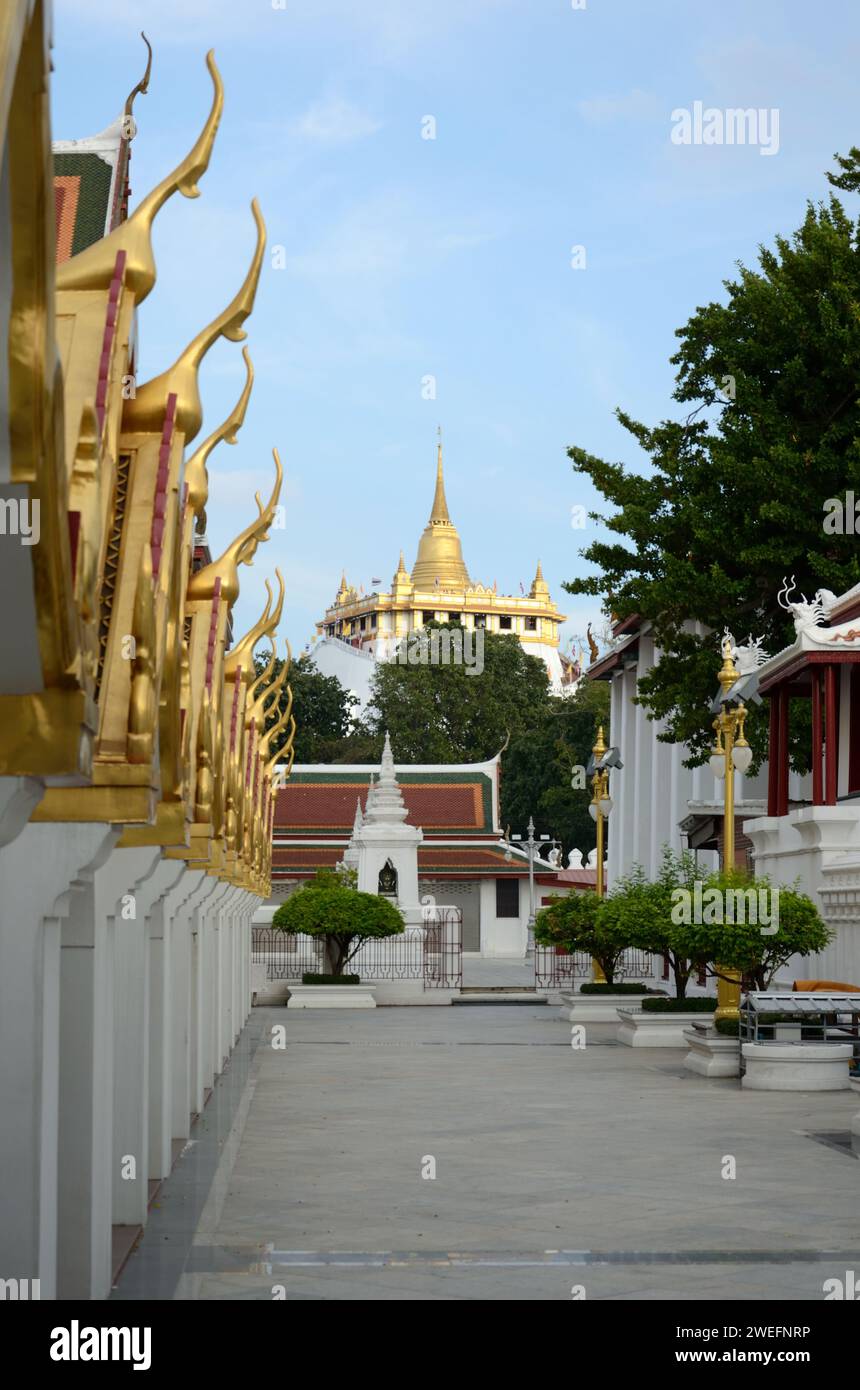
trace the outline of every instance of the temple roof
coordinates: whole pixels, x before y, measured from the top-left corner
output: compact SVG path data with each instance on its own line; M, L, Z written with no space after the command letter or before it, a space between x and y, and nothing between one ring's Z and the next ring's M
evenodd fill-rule
M408 823L422 827L426 836L469 834L473 837L498 834L495 801L496 780L493 763L458 767L441 765L438 769L424 769L396 766L395 771L406 808ZM296 765L286 786L278 792L275 814L275 838L325 834L340 838L350 834L353 824L357 796L365 806L372 775L379 775L377 766L329 766L324 769Z

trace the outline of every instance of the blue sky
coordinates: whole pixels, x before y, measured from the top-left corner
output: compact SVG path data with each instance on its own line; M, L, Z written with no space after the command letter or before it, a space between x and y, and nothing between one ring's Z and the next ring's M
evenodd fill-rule
M143 68L142 27L155 47L149 95L137 99L131 206L191 148L210 104L204 52L214 46L226 89L222 125L198 201L174 197L155 223L159 283L141 309L142 377L158 374L236 291L253 249L250 197L258 195L282 269L268 253L248 334L257 381L237 447L220 446L210 461L209 539L216 554L254 513L253 491L268 488L273 444L284 459L286 522L243 573L236 631L250 625L262 607L263 579L279 564L288 583L283 631L298 654L334 595L342 567L355 585L391 580L401 546L410 567L432 501L437 423L443 428L448 499L472 578L514 593L531 581L538 558L572 635L598 619L598 603L564 595L560 583L587 570L578 553L596 531L571 529L571 507L596 505L591 488L572 473L565 449L572 443L639 468L644 461L611 412L619 405L646 422L680 414L670 399L675 331L698 306L720 296L737 260L753 263L758 245L800 224L807 199L826 197L833 153L860 142L856 75L860 67L860 7L852 0L720 0L590 0L579 10L568 0L282 0L172 0L55 0L53 126L55 138L81 138L111 123ZM779 150L769 157L754 146L673 145L671 112L694 104L779 109ZM244 375L240 347L222 341L208 356L200 376L208 433L238 397ZM571 247L585 246L586 269L571 268ZM436 400L422 398L422 381L436 377ZM436 119L436 139L421 139L426 116Z

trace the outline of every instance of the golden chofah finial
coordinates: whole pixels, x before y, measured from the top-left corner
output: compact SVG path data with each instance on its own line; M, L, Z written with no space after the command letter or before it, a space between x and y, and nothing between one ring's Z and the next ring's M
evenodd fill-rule
M151 241L152 226L159 209L177 189L187 198L199 197L198 181L207 170L223 107L223 85L211 49L206 61L214 88L212 105L200 136L192 149L172 172L146 196L131 215L108 235L64 262L56 271L56 290L78 290L107 289L113 277L117 254L125 251L125 286L133 293L139 305L155 285L156 270Z
M253 309L265 246L266 228L256 198L251 205L257 231L257 241L252 260L241 287L228 305L192 340L169 369L137 388L135 396L127 401L124 408L122 426L124 432L153 432L161 430L166 402L171 392L177 396L175 429L183 433L187 443L196 436L202 423L202 406L199 393L198 372L203 358L220 336L235 342L244 341L246 334L242 326Z
M198 518L198 529L202 534L206 525L205 507L208 500L209 486L207 467L208 459L214 448L222 441L232 445L237 443L238 431L243 425L254 380L254 371L248 348L242 350L246 368L246 380L238 401L222 424L210 435L185 464L184 479L188 489L187 504Z
M191 576L188 584L187 597L189 602L206 601L213 599L216 580L221 579L221 599L231 605L236 601L240 589L238 567L241 563L251 564L258 545L268 539L268 531L274 519L283 478L283 472L278 452L274 448L273 453L276 470L276 477L269 503L263 508L259 494L255 494L259 515L231 543L220 557Z
M259 751L260 757L266 768L267 774L271 764L278 755L271 753L271 747L274 740L289 723L295 724L291 713L292 707L292 693L291 688L287 686L288 697L287 702L276 721L269 729L265 731L260 740ZM286 744L279 749L279 753L283 753L287 746Z
M124 107L125 126L131 117L131 128L124 128L124 134L128 140L135 134L132 113L135 97L139 94L146 95L148 91L149 80L151 75L152 63L152 47L144 32L141 30L141 36L148 50L148 55L146 67L143 77L134 87L127 98Z
M279 586L279 595L274 608L270 613L271 590L267 580L266 585L269 598L265 611L261 617L248 632L224 658L224 678L232 681L240 667L250 682L253 669L253 651L259 641L273 633L277 627L282 613L286 585L280 572L277 568L275 572Z
M276 661L276 639L272 637L272 649L269 660L265 668L257 678L252 688L249 692L249 700L254 704L262 700L268 692L267 683L271 677Z
M276 752L266 764L265 775L270 776L273 769L278 760L285 752L289 752L288 762L284 780L289 777L292 768L294 755L293 742L296 725L295 717L290 716L290 731L286 742L283 747Z
M253 705L250 712L250 722L256 722L258 726L262 725L265 716L272 713L278 703L281 690L286 680L289 668L289 662L285 661L280 671L271 684L267 686ZM263 706L266 700L274 694L276 698L272 706L264 712ZM267 733L261 733L261 749L263 741L267 738Z

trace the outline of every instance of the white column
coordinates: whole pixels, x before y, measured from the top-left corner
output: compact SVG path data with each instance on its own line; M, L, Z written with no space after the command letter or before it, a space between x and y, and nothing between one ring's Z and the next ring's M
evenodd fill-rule
M201 1114L205 1101L205 1090L209 1083L207 1079L208 964L209 940L208 915L212 898L220 893L222 886L218 879L204 873L203 880L192 899L191 914L190 1006L191 1010L190 1044L191 1108L195 1114Z
M22 824L14 827L0 852L0 1114L0 1174L0 1268L5 1277L40 1280L42 1298L56 1298L59 1069L60 1049L60 922L69 910L68 886L82 868L96 861L106 841L112 844L115 834L105 825Z
M170 958L171 927L170 908L166 900L186 869L183 861L162 860L155 872L161 890L147 917L149 952L149 1136L148 1148L150 1180L159 1180L168 1176L171 1168L171 1090L170 1051L171 989Z
M71 882L69 916L62 922L60 937L60 1033L58 1167L57 1294L60 1299L99 1299L107 1297L111 1283L111 1212L113 1076L113 978L112 931L102 894L97 891L96 874L109 858L119 831L105 837L99 856Z
M174 911L171 945L172 987L171 991L172 1017L170 1042L172 1086L171 1107L171 1132L173 1139L187 1139L190 1133L191 1101L191 1044L194 1021L192 1011L191 950L192 941L191 918L193 900L202 883L207 879L205 871L186 869L176 892L183 894Z
M160 889L157 870L161 862L161 849L155 846L116 850L114 857L123 869L127 887L116 907L114 934L114 1035L113 1222L123 1225L144 1225L147 1219L149 1163L148 1144L149 1116L149 959L146 917Z

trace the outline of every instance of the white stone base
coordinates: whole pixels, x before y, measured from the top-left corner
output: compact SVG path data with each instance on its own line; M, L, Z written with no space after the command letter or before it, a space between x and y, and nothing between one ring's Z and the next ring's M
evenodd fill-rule
M573 991L561 993L562 1004L560 1012L563 1018L578 1023L618 1023L618 1008L625 1007L639 1009L644 999L655 997L651 994L616 994L586 995Z
M355 1009L376 1007L376 985L370 984L338 985L308 985L290 982L289 987L290 996L288 1007L292 1009L301 1008Z
M700 1031L694 1028L686 1028L682 1034L690 1049L684 1061L685 1068L697 1074L711 1078L737 1077L739 1073L739 1046L738 1039L711 1032Z
M743 1088L755 1090L802 1091L832 1091L849 1089L849 1064L853 1051L852 1044L807 1043L793 1044L763 1043L744 1043L742 1048L746 1069L742 1082Z
M700 1012L680 1013L650 1013L625 1007L616 1009L620 1024L616 1036L619 1043L635 1047L664 1047L683 1048L687 1046L686 1030L690 1029L694 1023L707 1019L708 1015Z

